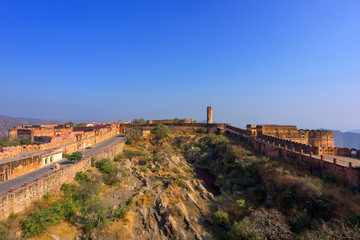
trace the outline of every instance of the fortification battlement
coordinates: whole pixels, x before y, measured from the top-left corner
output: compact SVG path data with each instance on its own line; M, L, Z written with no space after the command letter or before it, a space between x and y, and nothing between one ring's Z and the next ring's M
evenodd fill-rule
M62 145L65 153L77 151L76 150L83 148L91 145L115 135L119 132L117 125L113 127L107 127L90 131L91 132L80 133L74 136L60 140L52 142L42 144L38 145L26 145L10 147L1 149L4 152L0 152L0 159L3 159L17 157L21 152L32 151L36 151L60 147ZM80 146L77 144L80 143Z
M274 125L266 124L262 125L252 124L247 124L247 130L248 134L255 136L259 136L266 135L290 140L296 142L309 145L316 147L334 147L334 135L332 131L324 130L300 130L294 125Z
M312 169L319 169L317 170L327 169L332 172L335 176L346 180L350 186L360 189L360 167L354 167L354 163L351 159L345 160L339 162L335 157L332 161L326 160L324 156L327 152L333 155L342 154L338 156L355 157L360 158L360 151L353 149L349 153L348 149L342 149L340 153L340 148L322 147L319 148L299 143L294 141L266 135L256 136L252 135L248 130L245 130L231 126L227 126L224 133L232 135L238 136L249 143L252 147L258 151L263 152L266 156L279 158L285 161L293 162L297 162L305 165ZM313 154L322 155L317 157Z

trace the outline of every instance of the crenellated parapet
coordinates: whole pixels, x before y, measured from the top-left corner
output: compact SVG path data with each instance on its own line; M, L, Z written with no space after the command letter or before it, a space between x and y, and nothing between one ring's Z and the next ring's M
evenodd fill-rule
M332 131L324 130L309 130L297 129L297 127L293 125L286 125L264 124L265 125L247 124L247 132L254 136L260 136L264 135L271 136L296 142L303 144L310 145L314 147L323 147L327 148L330 147L334 147L334 135Z
M355 188L360 189L360 171L359 164L352 158L360 158L360 151L356 149L325 147L317 147L277 137L261 134L260 136L252 134L249 128L246 130L230 126L226 126L224 134L227 134L235 136L246 141L258 152L262 152L265 156L278 158L292 163L294 162L305 165L311 169L315 169L319 170L326 169L330 171L335 176L348 182L350 186ZM333 136L329 131L303 130L301 131L304 135L311 134L316 138L327 138ZM324 155L334 155L349 157L340 159L333 158Z

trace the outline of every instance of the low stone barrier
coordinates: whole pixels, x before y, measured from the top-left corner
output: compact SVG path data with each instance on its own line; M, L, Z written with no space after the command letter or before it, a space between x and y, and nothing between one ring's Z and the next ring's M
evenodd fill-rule
M15 213L24 211L32 202L42 198L45 194L49 193L52 194L58 191L64 183L68 183L72 182L77 172L82 171L84 172L91 168L91 159L94 158L97 160L105 157L108 158L114 158L118 153L122 152L124 145L124 141L121 141L102 150L80 161L73 164L70 164L66 167L61 169L37 178L32 183L28 182L18 189L13 189L5 196L1 197L0 204L0 219L4 220L13 212Z
M353 163L349 162L348 166L344 166L339 164L338 159L331 161L333 162L325 161L323 154L319 159L313 156L312 148L307 148L308 145L304 145L306 151L310 151L308 155L304 153L304 149L297 149L296 147L302 146L304 144L285 145L281 145L288 143L287 139L285 142L281 139L277 142L275 138L271 138L265 137L265 139L259 137L249 136L245 131L241 129L239 130L233 127L229 128L227 126L226 134L238 136L242 139L245 140L256 150L263 153L266 156L279 158L289 162L297 162L305 165L310 169L314 169L319 170L326 169L330 171L335 177L339 178L344 179L348 182L350 186L355 188L360 189L360 168L354 168ZM274 140L276 141L269 141Z

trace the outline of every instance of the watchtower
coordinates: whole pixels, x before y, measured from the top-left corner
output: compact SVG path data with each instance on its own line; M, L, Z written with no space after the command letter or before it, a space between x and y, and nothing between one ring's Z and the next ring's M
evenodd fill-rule
M207 108L207 122L208 124L212 124L213 122L212 106L210 104Z

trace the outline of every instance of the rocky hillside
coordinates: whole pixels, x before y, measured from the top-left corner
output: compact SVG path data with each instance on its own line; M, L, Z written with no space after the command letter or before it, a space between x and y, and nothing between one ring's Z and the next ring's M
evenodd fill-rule
M60 123L60 122L56 120L42 119L22 118L20 117L12 117L4 115L0 115L0 138L3 137L7 137L8 135L8 130L18 125L35 124L55 124Z
M165 131L143 138L128 138L124 151L113 159L102 159L93 163L93 168L84 173L78 173L73 184L64 184L60 193L53 196L48 195L21 214L12 214L7 221L0 223L0 239L19 239L23 238L52 240L57 239L200 239L236 240L241 239L360 239L360 196L356 190L351 191L346 188L342 179L337 179L326 171L319 172L294 163L287 163L279 159L270 159L255 153L245 142L219 135L200 133L169 133Z

